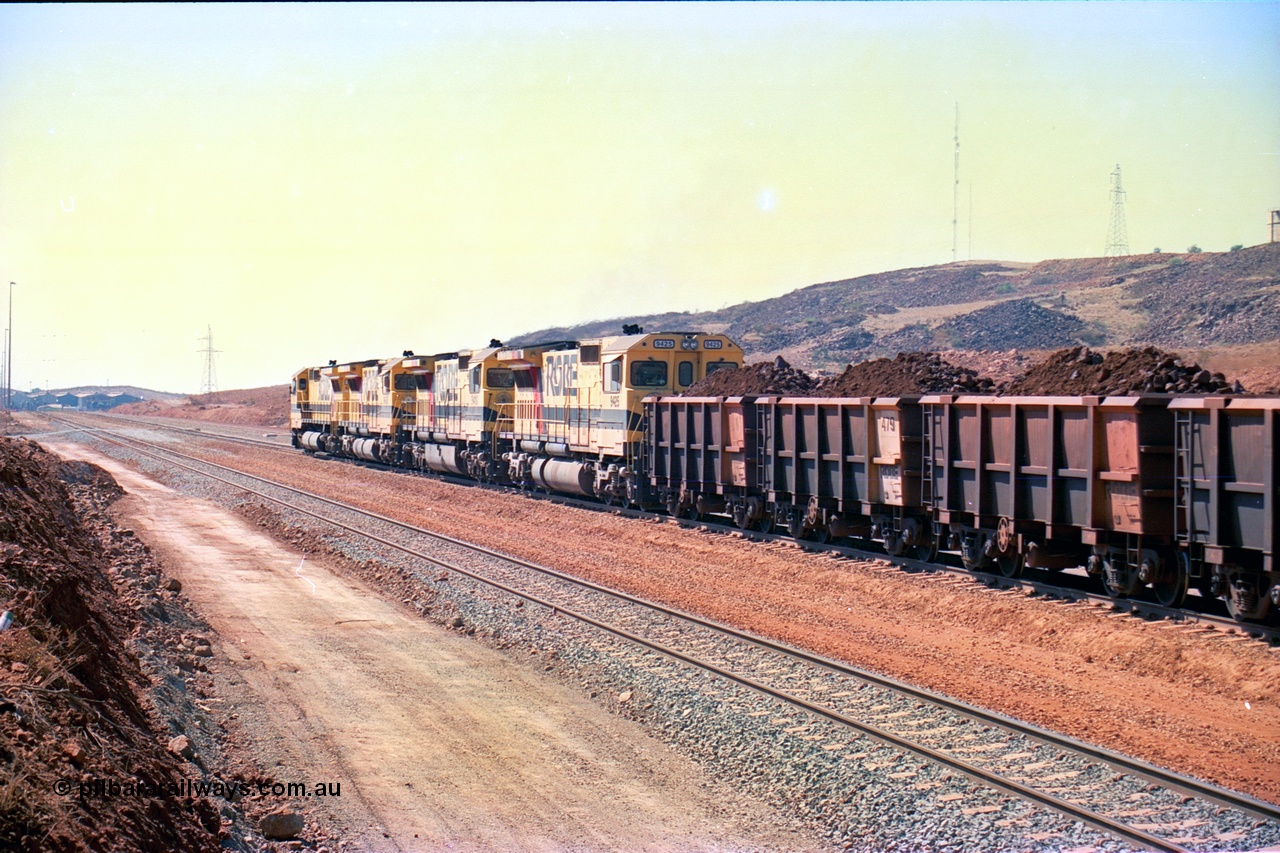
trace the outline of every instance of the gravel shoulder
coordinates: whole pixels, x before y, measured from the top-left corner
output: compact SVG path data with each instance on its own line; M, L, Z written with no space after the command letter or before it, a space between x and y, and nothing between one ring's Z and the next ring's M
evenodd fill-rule
M367 850L453 849L458 850L626 850L815 849L818 845L781 828L785 819L709 778L695 764L576 692L469 638L408 614L374 590L273 540L241 518L206 501L185 497L79 444L49 443L60 455L94 462L109 471L128 492L116 509L163 561L215 634L210 669L251 750L284 781L341 783L341 797L294 802L314 829Z

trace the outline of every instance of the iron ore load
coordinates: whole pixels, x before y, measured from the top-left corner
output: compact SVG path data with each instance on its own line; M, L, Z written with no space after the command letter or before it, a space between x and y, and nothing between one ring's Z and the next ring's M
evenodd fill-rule
M621 336L505 348L498 340L476 350L308 367L294 375L291 391L292 444L300 449L518 487L594 498L609 504L658 509L679 517L722 516L741 527L817 541L850 539L876 543L891 555L933 560L940 551L955 553L969 569L1018 577L1027 566L1048 571L1084 567L1115 598L1149 593L1166 606L1178 607L1190 590L1222 600L1237 621L1266 620L1280 609L1280 575L1274 546L1280 522L1280 398L1128 392L1122 396L998 396L988 393L940 393L871 397L820 397L783 395L683 396L718 371L742 368L743 350L724 335L689 332L647 333L627 326Z

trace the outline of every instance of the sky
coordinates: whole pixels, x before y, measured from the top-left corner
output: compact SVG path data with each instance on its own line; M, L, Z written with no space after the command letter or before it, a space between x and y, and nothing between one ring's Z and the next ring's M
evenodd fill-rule
M1280 207L1280 2L1113 2L729 3L0 5L0 285L13 295L13 387L21 389L103 383L196 393L204 380L204 335L211 328L219 389L282 384L301 366L341 360L460 349L554 325L672 310L706 310L775 296L823 281L973 258L1022 261L1103 255L1111 212L1111 172L1121 166L1130 250L1223 250L1267 241L1269 211ZM961 163L955 171L957 107Z

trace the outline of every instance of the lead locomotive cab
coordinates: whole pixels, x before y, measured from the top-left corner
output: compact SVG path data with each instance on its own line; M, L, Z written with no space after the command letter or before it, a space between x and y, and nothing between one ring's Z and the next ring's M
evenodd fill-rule
M645 333L631 326L628 334L579 342L563 341L501 350L497 361L512 368L514 379L514 401L498 408L496 440L503 446L508 478L525 488L538 488L597 497L609 503L639 504L647 501L647 484L641 475L644 396L680 393L717 370L741 367L742 350L725 336L695 332Z

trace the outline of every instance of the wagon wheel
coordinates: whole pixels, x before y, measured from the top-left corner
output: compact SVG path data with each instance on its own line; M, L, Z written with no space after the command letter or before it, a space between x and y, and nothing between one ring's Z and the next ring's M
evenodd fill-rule
M916 544L912 550L914 558L923 562L933 562L937 557L938 552L937 541L931 534L925 542Z
M1128 579L1130 570L1122 564L1120 568L1121 574L1118 579L1114 575L1113 558L1104 558L1102 576L1103 584L1106 592L1112 599L1120 599L1127 598L1132 592L1131 583Z
M795 539L800 539L804 531L804 515L794 508L788 514L786 520L787 533Z
M1237 587L1236 579L1231 581L1225 597L1228 612L1237 622L1250 621L1265 622L1271 610L1270 589L1258 578L1245 578L1246 583L1252 583L1251 587Z
M977 532L967 536L962 549L962 563L965 568L971 571L984 571L990 559L986 554L986 533Z
M820 525L814 528L806 534L806 538L818 544L826 544L832 539L829 527L825 525Z
M1166 563L1165 569L1151 584L1157 601L1164 606L1172 608L1180 607L1183 603L1188 590L1189 580L1189 556L1184 552L1179 552L1174 558Z
M1022 575L1025 564L1024 556L1020 553L1015 551L1009 554L998 554L995 558L995 564L998 571L1001 575L1007 578L1017 578Z
M678 494L670 493L667 498L665 506L668 514L671 518L676 519L680 518L680 502Z
M1002 576L1009 578L1016 578L1021 576L1025 563L1024 556L1018 551L1018 539L1013 521L1008 518L1001 518L997 526L995 536L992 542L995 567Z
M904 538L899 531L890 531L885 534L884 541L884 547L887 553L892 556L902 556L908 548L904 542Z
M735 502L732 511L732 516L735 524L739 529L746 530L752 528L752 523L749 514L749 508L745 502Z
M755 521L755 528L762 533L768 534L773 532L775 525L775 520L772 510L766 507L766 509L760 518Z
M908 517L903 520L902 538L904 547L902 551L905 556L925 562L931 562L936 558L937 550L936 541L932 533L930 524L915 517Z

